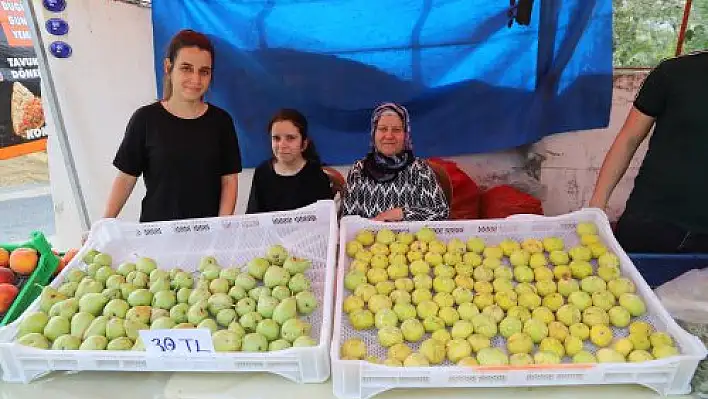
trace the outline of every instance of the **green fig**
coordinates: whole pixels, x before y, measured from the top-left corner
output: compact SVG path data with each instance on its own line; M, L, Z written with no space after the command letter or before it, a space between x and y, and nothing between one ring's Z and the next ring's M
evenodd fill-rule
M75 314L71 320L70 330L70 334L78 338L82 339L84 336L86 331L90 326L96 317L89 313L84 312L80 312Z
M139 331L144 330L149 330L149 327L144 323L137 321L128 319L124 321L124 327L126 334L126 336L132 340L136 340L139 336Z
M285 261L282 267L292 274L303 273L311 267L311 262L308 260L303 258L299 258L292 256L285 260Z
M65 278L67 282L80 283L81 281L86 275L82 270L78 269L72 269L66 274L66 278Z
M71 333L70 332L70 322L68 318L61 316L55 316L50 318L45 327L43 331L43 335L48 339L52 341L56 340L59 336Z
M136 266L136 270L148 275L154 270L157 269L157 264L154 259L146 257L141 257L135 262Z
M221 330L213 333L212 338L213 345L216 352L233 352L241 350L241 338L235 332L227 330Z
M148 324L152 316L152 311L150 306L137 306L128 310L126 314L126 320L133 320L142 324Z
M79 284L75 293L74 297L79 299L83 296L88 293L101 293L104 289L103 284L89 277L85 277Z
M46 337L39 333L30 333L20 337L17 343L24 346L32 347L38 349L49 349L50 344Z
M109 301L113 299L122 299L122 297L120 289L114 288L107 288L103 290L101 294Z
M289 255L286 249L281 245L277 244L270 247L267 251L266 255L266 259L273 265L282 266Z
M187 322L187 313L190 307L187 303L180 303L171 308L169 314L170 314L170 318L174 320L178 324Z
M79 283L77 282L67 282L63 284L58 288L58 292L64 295L68 298L75 296Z
M85 340L90 337L95 336L100 336L105 337L106 333L106 327L109 319L105 316L99 316L94 319L84 333L83 339Z
M105 350L108 344L108 339L104 336L95 335L86 338L82 343L79 348L81 350Z
M106 324L106 338L112 340L117 338L126 336L126 333L124 325L124 320L119 318L114 317L110 318Z
M194 324L198 324L209 316L208 310L208 306L207 301L200 301L190 307L187 313L187 319L189 323Z
M314 311L317 306L317 300L314 294L310 291L301 291L296 296L297 308L300 313L305 315L309 315Z
M128 262L124 262L118 266L117 270L116 270L118 274L127 277L130 272L136 271L136 265L133 263Z
M171 309L177 302L176 294L172 291L160 291L153 295L152 306L156 308L165 309Z
M263 278L264 285L270 288L281 285L287 285L290 279L290 273L282 267L278 266L270 266L267 270ZM292 287L289 288L292 290Z
M79 299L79 311L84 312L90 313L96 316L100 315L108 302L108 299L103 294L97 293L87 293Z
M45 313L49 313L53 305L66 299L67 299L67 296L60 293L55 289L51 287L47 286L43 290L40 296L40 310Z
M176 325L175 321L168 317L161 317L153 322L150 327L152 330L163 329L171 329Z
M70 298L54 304L51 308L49 314L50 317L55 316L62 316L70 320L78 311L79 307L79 301L75 298Z
M105 350L111 350L120 351L131 350L134 344L130 338L126 337L120 337L110 341L107 346Z
M153 293L145 289L140 288L134 291L128 296L127 301L132 307L143 306L147 306L151 305L153 297Z
M198 330L199 329L207 329L211 331L212 333L218 330L218 326L214 320L215 319L208 318L203 320L197 325Z
M23 317L18 328L17 337L19 338L25 335L32 333L43 333L45 327L49 320L49 316L43 312L33 312Z
M112 263L112 258L109 254L105 253L97 253L93 259L93 263L100 264L98 265L110 267Z
M270 267L270 264L268 260L264 258L255 258L247 263L246 267L249 274L256 279L262 280L268 267Z
M282 325L286 321L297 316L297 304L296 299L291 297L285 299L278 304L273 312L272 319Z
M103 310L103 315L110 317L117 317L123 319L125 318L127 313L130 308L129 304L125 300L119 299L113 299L107 303Z
M67 334L66 334L57 338L52 344L51 350L78 350L82 342L80 338Z

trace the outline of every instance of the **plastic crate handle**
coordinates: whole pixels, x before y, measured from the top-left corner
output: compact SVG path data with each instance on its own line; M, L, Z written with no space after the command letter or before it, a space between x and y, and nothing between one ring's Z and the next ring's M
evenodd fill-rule
M516 215L511 215L505 218L506 220L525 221L532 221L546 218L546 216L533 214L514 214Z
M30 235L31 239L31 243L35 246L37 251L40 253L52 253L52 246L47 240L43 233L37 231L33 231Z
M536 214L515 214L517 215L512 215L505 218L507 220L532 221L546 219L553 216L538 215ZM606 218L609 224L609 219L603 209L591 207L587 207L576 211L570 212L560 216L572 215L578 213L586 212L596 213L600 213L605 220Z

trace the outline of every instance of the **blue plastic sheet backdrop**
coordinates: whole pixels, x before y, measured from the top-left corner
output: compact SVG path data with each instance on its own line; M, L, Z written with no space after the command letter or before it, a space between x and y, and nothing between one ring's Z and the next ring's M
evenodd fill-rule
M307 116L311 134L325 163L348 164L366 154L370 144L370 112L380 102L393 101L404 104L410 111L414 150L419 157L444 156L496 151L532 143L549 134L605 127L609 121L612 91L612 0L536 0L529 26L509 25L509 0L154 0L152 4L155 59L158 93L162 93L163 61L171 37L181 29L190 28L208 34L216 48L213 83L205 99L227 110L235 120L245 168L255 166L271 155L266 123L280 107L296 108Z

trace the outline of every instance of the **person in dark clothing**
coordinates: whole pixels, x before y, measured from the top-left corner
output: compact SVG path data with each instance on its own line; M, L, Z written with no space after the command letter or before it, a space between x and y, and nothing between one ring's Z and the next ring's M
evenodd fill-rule
M235 208L238 186L238 173L242 170L239 146L232 118L226 111L204 101L204 95L211 81L215 55L212 44L205 35L191 30L183 30L172 39L164 65L165 75L163 100L140 108L132 115L113 163L119 171L113 183L104 214L107 219L117 217L133 190L138 177L142 175L146 186L146 194L142 202L140 221L146 222L232 215Z
M704 51L665 60L652 71L643 83L625 123L604 160L590 206L604 209L613 190L625 172L638 147L646 138L653 126L654 130L647 151L624 212L618 222L616 234L617 240L627 252L677 253L682 252L708 252L708 208L706 202L708 187L705 182L708 165L708 115L705 98L708 88L708 52Z
M306 118L299 112L293 109L282 109L270 121L268 128L271 138L273 157L259 165L254 173L247 210L247 214L266 212L292 210L309 205L319 200L332 199L334 196L329 179L322 169L321 162L314 145L308 135L308 126Z

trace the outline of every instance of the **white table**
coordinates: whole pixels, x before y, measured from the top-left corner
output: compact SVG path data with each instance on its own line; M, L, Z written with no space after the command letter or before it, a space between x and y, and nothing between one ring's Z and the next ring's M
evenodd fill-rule
M0 381L0 399L224 399L228 398L249 399L334 399L331 381L323 384L296 384L276 375L264 374L160 373L92 372L71 373L55 372L28 384L11 384ZM391 390L373 397L377 399L458 399L474 397L486 399L512 398L517 399L609 399L613 398L630 399L659 398L658 394L646 387L636 386L589 386L540 388L466 388L406 390ZM668 398L686 399L692 396L680 395Z

